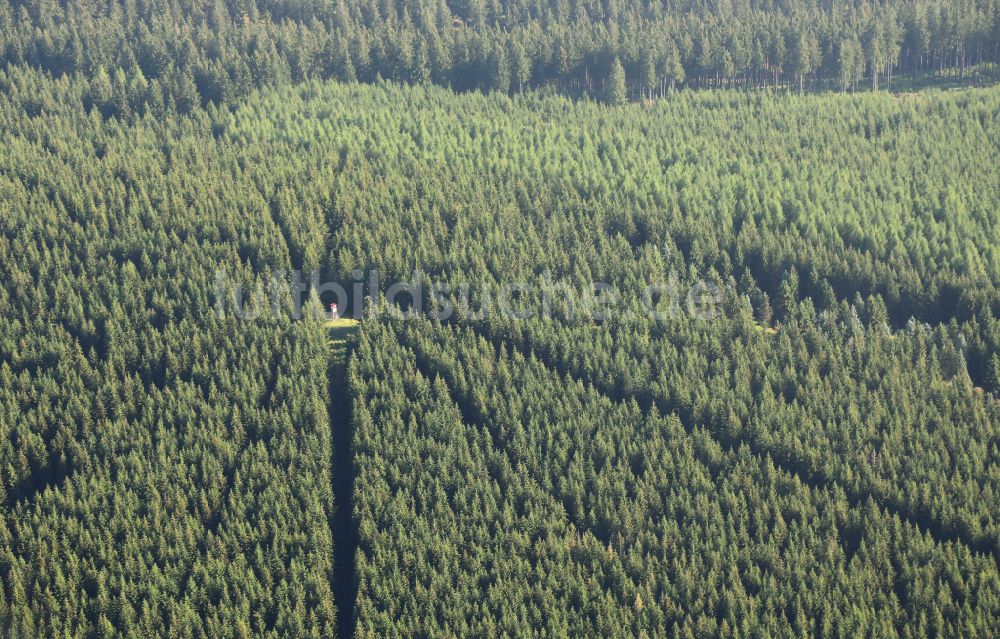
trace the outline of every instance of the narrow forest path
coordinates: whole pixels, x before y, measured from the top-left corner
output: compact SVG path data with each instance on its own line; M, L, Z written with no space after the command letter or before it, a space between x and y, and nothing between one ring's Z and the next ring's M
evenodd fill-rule
M330 523L334 541L334 576L333 591L338 614L338 636L348 638L354 635L354 606L357 590L357 580L354 561L358 535L353 513L354 467L353 442L352 400L348 380L348 363L358 325L356 320L340 319L326 323L330 337L331 357L329 371L329 406L332 452L331 466L334 501L334 513Z

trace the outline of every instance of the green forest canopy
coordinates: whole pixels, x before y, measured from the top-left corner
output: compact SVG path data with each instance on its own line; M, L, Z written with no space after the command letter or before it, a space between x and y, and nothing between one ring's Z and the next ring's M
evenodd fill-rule
M349 8L341 4L168 6L17 3L0 11L6 64L0 76L0 618L14 636L246 637L525 635L536 636L991 636L1000 619L1000 438L1000 206L1000 88L854 95L744 92L748 84L798 83L794 72L714 74L681 57L687 84L715 87L616 107L556 94L456 93L380 69L347 84L333 71L301 71L284 37L336 47L391 32L369 66L396 56L407 19L421 38L448 33L448 49L505 41L530 47L531 85L587 94L588 63L550 74L539 51L607 32L632 96L655 86L638 81L627 39L701 18L711 39L738 24L759 35L767 17L784 40L795 24L808 24L820 42L861 15L972 15L962 33L989 33L997 8L987 3L842 8L788 4L666 12L651 5L450 5ZM377 268L387 281L412 277L470 283L477 291L547 275L577 287L604 280L628 292L664 278L718 285L723 313L711 321L682 316L655 322L638 313L596 322L564 315L519 321L499 316L393 320L373 292L372 316L362 322L344 380L332 369L327 332L320 322L293 321L286 311L241 321L216 287L220 270L232 282L265 287L273 269L311 269L337 282ZM998 39L983 34L978 50L962 38L968 60L900 58L894 72L988 64ZM358 539L348 588L333 558L345 556L337 509L349 508ZM469 89L458 77L488 77L470 67L431 66L431 81ZM353 461L343 464L332 429L349 414L353 427ZM251 65L258 45L274 52L274 77ZM137 50L163 48L159 75L149 72ZM837 81L819 67L807 74L813 86ZM344 504L333 494L345 479L354 489ZM317 48L312 60L343 59Z
M544 87L611 100L620 95L619 72L631 96L652 98L678 86L776 87L785 86L845 89L890 87L894 75L972 75L995 70L1000 58L1000 4L995 0L896 0L853 3L745 0L738 2L579 0L338 0L334 2L246 0L204 2L151 0L88 0L63 4L49 0L8 0L0 4L0 68L27 65L54 75L82 75L90 81L89 101L107 114L176 108L184 113L200 103L240 100L255 88L318 79L371 82L379 78L405 83L433 83L464 90L515 92Z

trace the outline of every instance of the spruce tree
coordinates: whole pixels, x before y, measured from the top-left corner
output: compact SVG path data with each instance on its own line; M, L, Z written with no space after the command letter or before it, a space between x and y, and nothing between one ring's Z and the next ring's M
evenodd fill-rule
M610 104L619 105L624 104L627 100L627 88L625 70L620 60L616 57L611 65L606 82L605 91L605 100Z

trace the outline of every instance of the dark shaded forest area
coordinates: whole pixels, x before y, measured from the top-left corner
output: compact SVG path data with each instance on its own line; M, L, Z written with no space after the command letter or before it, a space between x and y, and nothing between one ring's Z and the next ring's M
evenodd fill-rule
M55 75L84 76L89 84L88 101L107 115L178 109L183 114L198 105L240 100L255 88L319 79L371 82L378 78L412 84L432 82L462 91L475 89L511 93L544 87L618 103L630 98L653 98L679 86L746 88L786 87L848 90L888 88L896 76L994 77L1000 56L1000 4L995 0L949 0L865 2L782 2L743 0L739 2L580 0L507 1L491 0L337 0L333 2L249 0L203 2L155 0L90 0L62 3L51 0L8 0L0 5L0 63L6 67L28 65Z

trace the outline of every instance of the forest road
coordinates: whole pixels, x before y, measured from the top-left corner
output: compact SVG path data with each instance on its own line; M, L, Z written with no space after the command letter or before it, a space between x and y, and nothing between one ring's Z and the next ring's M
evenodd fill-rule
M353 515L354 470L352 400L348 378L348 366L358 322L342 319L327 323L330 334L331 356L329 370L329 407L332 451L331 472L334 501L334 512L330 523L334 546L333 590L338 616L337 623L338 635L342 637L353 637L355 624L354 609L358 583L355 568L355 555L358 537L357 523Z

